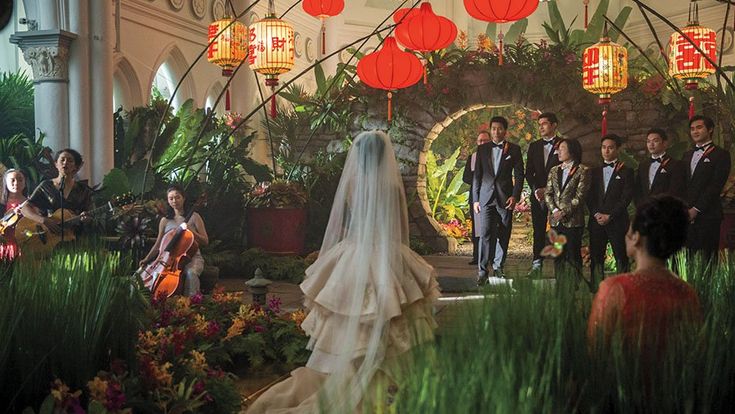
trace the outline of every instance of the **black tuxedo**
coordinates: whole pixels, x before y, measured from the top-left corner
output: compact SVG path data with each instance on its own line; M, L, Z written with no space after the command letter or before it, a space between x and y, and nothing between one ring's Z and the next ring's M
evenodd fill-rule
M472 191L473 178L472 159L476 157L476 153L472 153L467 159L463 173L463 182L470 185L469 195L468 199L470 208L469 212L472 225L471 232L471 239L473 244L472 261L476 262L478 258L478 243L479 239L477 235L477 224L475 219L475 215L473 207L473 189Z
M555 137L547 158L544 157L544 149L545 143L543 138L533 142L528 146L525 177L531 190L530 200L533 232L533 257L534 265L540 265L543 259L540 253L546 244L546 229L548 214L548 208L544 201L540 202L535 198L535 189L546 187L550 169L554 166L560 164L556 150L560 138Z
M688 169L682 161L674 159L668 155L664 155L651 184L649 186L649 172L652 161L650 157L648 157L640 163L636 176L635 197L636 204L640 204L641 202L654 195L665 194L685 199L686 195L686 189L687 173Z
M494 268L502 268L505 259L512 226L512 211L505 209L506 202L512 196L516 201L520 200L524 176L522 154L519 146L506 141L503 148L499 148L500 160L496 174L493 159L493 143L484 144L478 147L476 167L473 176L472 195L474 202L479 202L481 210L478 215L479 219L480 253L478 261L480 276L486 276L488 271L488 263L493 264Z
M687 242L687 247L694 251L702 251L707 254L714 254L719 248L720 225L723 214L720 198L720 194L729 176L731 165L731 158L729 152L712 144L705 149L695 169L691 170L691 161L696 150L690 150L686 152L682 160L687 171L686 194L686 201L689 207L696 208L699 212L693 223L689 227Z
M604 263L607 244L609 240L612 247L618 273L626 273L629 269L629 262L626 251L625 242L625 236L630 223L627 209L633 197L635 182L634 170L619 161L613 167L599 166L591 169L591 177L590 190L587 197L587 205L589 212L589 220L588 225L590 241L591 276L591 285L595 288L604 275ZM609 214L611 219L602 227L593 216L598 213ZM606 191L604 184L604 175L605 169L610 169L612 173Z

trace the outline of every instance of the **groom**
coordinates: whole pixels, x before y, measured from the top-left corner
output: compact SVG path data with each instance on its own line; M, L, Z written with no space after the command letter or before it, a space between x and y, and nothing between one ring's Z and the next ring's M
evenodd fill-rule
M512 225L512 212L521 195L524 177L523 161L520 147L505 140L508 122L504 117L492 117L490 124L490 132L491 142L479 146L477 152L477 162L473 177L472 194L474 211L479 220L479 236L478 285L485 283L489 275L489 269L491 265L495 277L505 277L503 266L506 258Z

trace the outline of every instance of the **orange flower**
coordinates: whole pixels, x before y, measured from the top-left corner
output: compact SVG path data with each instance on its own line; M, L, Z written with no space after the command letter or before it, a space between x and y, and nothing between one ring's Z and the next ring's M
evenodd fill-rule
M305 311L301 309L295 311L290 314L290 319L294 321L297 325L300 328L307 315Z
M87 383L87 386L90 392L90 398L97 401L102 402L106 402L106 395L108 386L108 382L96 376L95 378Z
M228 328L226 336L222 340L222 342L226 341L242 334L246 326L246 322L240 318L236 318L233 322L233 324Z

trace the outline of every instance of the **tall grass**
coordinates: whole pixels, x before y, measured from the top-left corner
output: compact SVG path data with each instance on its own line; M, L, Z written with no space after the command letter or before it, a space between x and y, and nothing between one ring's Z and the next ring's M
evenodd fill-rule
M727 411L735 402L735 283L733 274L735 259L724 255L719 265L707 267L700 258L680 258L678 265L687 272L681 272L698 292L703 306L704 322L693 329L683 329L669 336L666 348L653 355L623 346L617 340L604 354L590 350L586 337L586 325L592 296L583 292L534 290L520 294L489 297L476 303L463 304L452 330L440 336L435 344L416 350L411 368L400 380L399 390L390 409L399 413L549 413L570 412L593 413L660 413L703 413Z
M133 364L137 333L143 326L147 301L127 276L131 270L122 265L120 254L104 252L99 248L67 250L55 253L52 257L38 260L22 260L2 282L2 302L1 307L3 333L0 337L0 365L4 354L6 363L0 373L0 410L26 406L42 399L48 392L50 382L58 377L75 389L82 388L99 370L108 368L112 359L120 359ZM16 328L5 332L5 326Z

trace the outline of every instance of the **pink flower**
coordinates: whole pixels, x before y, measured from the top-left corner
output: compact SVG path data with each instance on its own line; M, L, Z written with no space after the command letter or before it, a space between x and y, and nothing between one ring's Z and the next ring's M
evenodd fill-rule
M262 333L266 331L265 327L264 327L260 325L255 325L254 328L255 332L260 333Z
M205 332L206 337L212 337L218 334L221 330L220 325L215 321L213 320L208 323L206 334Z
M272 297L268 302L268 307L272 312L277 314L280 313L281 309L282 302L280 298L278 297Z
M106 393L106 401L104 405L108 411L116 411L121 410L125 407L126 399L125 394L123 393L121 385L117 382L109 382Z
M190 303L193 304L201 304L203 299L203 295L201 292L197 292L196 294L190 297Z

